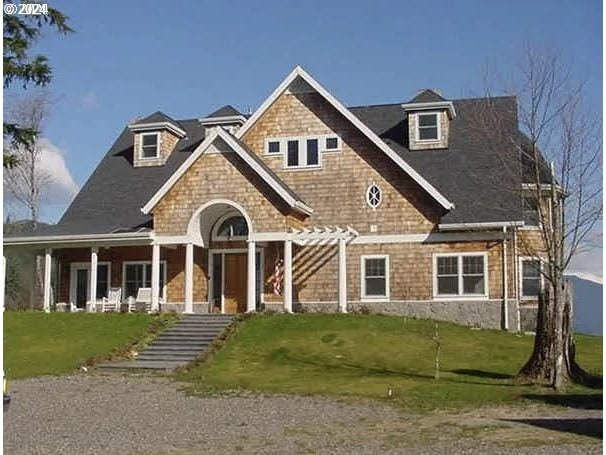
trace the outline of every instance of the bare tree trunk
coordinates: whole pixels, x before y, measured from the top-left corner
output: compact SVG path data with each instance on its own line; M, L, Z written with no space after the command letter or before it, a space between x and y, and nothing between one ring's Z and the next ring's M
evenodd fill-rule
M550 379L552 375L551 360L552 356L553 338L552 334L553 330L553 300L548 290L539 295L537 318L537 325L533 353L517 375L518 379L525 380L533 380L546 381Z

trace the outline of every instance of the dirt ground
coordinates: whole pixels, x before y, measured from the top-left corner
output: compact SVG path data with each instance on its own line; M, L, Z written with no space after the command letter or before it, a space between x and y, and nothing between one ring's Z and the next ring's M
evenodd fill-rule
M435 412L419 415L379 402L292 396L262 396L251 394L225 394L195 398L182 392L180 385L164 378L126 375L79 374L74 376L46 377L12 382L13 403L4 417L4 454L158 454L245 453L285 454L296 453L340 454L445 454L594 454L603 452L602 403L593 403L593 409L569 408L538 403L521 407L491 407L461 412Z

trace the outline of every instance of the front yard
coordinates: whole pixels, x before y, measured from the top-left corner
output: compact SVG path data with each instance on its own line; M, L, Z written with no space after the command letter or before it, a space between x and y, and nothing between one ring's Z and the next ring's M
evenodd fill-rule
M14 312L4 312L4 368L7 378L12 379L52 374L56 375L74 372L82 365L90 363L96 359L108 359L114 356L127 355L129 351L174 319L174 315L153 316L146 314L128 314L106 313L101 314L71 313Z

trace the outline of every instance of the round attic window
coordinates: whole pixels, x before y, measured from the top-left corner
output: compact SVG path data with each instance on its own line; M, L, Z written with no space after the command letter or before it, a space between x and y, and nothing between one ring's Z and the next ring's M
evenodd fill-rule
M382 198L382 193L380 189L376 183L372 183L368 188L366 194L366 201L369 207L376 209L380 205Z

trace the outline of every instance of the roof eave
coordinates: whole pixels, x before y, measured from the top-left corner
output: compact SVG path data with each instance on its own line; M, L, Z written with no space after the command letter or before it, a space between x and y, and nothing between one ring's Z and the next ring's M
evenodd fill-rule
M451 120L456 117L456 111L454 105L451 101L433 101L435 102L412 103L405 103L400 106L406 111L418 111L425 110L446 109Z
M129 241L151 241L155 238L153 231L147 231L145 232L113 233L101 234L80 234L36 236L6 237L3 240L3 245L6 246L48 245L65 244L97 243L105 243Z
M170 122L152 122L154 123L134 124L128 125L128 128L133 132L152 131L157 130L166 129L172 132L181 138L186 137L186 132L182 129Z
M447 223L439 224L438 227L440 231L447 231L470 230L478 230L501 229L504 227L520 227L524 226L524 221L502 221L500 222L482 222L460 223Z

